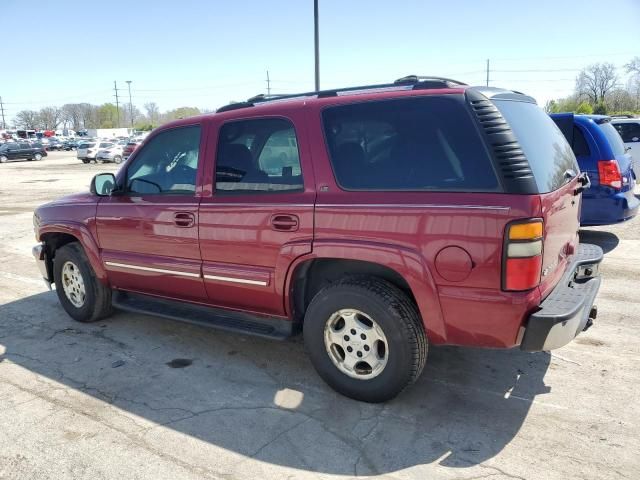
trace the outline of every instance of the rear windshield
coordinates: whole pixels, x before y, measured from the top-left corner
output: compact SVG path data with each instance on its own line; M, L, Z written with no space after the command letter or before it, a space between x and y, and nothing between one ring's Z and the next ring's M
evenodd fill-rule
M332 166L338 184L345 190L375 190L388 191L401 190L424 191L497 191L498 182L489 157L471 117L461 98L450 96L431 96L427 97L364 102L326 108L323 113L324 128Z
M624 155L625 151L625 147L621 137L617 131L612 125L611 123L607 121L598 125L605 135L612 149L614 156Z
M509 100L494 100L495 105L509 124L524 152L535 178L539 193L546 193L557 190L565 183L565 173L568 169L579 173L579 168L574 154L561 131L546 113L536 105L532 103Z

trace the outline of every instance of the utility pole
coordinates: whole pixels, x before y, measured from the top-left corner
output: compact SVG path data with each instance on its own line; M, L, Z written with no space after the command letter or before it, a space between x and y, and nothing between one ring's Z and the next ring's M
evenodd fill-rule
M490 61L488 58L486 61L486 85L488 88L489 84L489 79L490 65Z
M267 69L266 73L267 91L267 96L270 96L271 94L270 81L269 72Z
M4 110L2 98L0 95L0 109L2 116L2 128L5 129L6 129L5 117L4 112Z
M119 127L120 125L119 103L118 90L116 81L114 79L114 87L116 104L117 114L117 119L116 126Z
M132 81L131 82L130 80L125 82L128 84L129 100L130 119L131 127L133 130L134 123L132 105L131 89L131 85Z
M315 90L318 91L320 90L320 74L319 67L320 69L319 58L319 27L318 4L318 0L314 0L314 35L315 57Z

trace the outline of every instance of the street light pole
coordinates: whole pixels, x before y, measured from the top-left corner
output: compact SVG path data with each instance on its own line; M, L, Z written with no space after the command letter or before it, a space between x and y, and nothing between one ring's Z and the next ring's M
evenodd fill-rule
M318 0L314 0L314 35L315 57L315 90L318 91L320 90L320 74L319 67L320 69L319 60L319 27L318 4Z
M131 82L130 80L125 82L128 84L129 101L130 100L129 105L130 115L130 119L131 127L133 130L134 124L132 105L131 86L132 80Z

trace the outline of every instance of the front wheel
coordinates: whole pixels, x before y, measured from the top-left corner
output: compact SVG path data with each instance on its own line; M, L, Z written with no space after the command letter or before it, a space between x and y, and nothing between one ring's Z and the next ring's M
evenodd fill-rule
M427 340L420 316L415 305L403 291L384 280L372 277L351 277L327 286L314 297L306 312L304 322L304 342L313 364L321 377L336 391L354 399L375 403L390 400L418 378L425 365L427 353Z
M89 159L81 159L81 160L83 164L87 164L91 162L90 161Z
M122 162L122 157L118 155L115 155L113 159L114 163L119 164Z
M71 317L80 322L89 322L96 321L109 315L112 311L111 296L111 289L100 282L97 278L82 248L79 243L74 242L61 247L55 252L53 273L56 290L59 300L64 309Z
M6 163L8 161L8 157L3 155L1 155L0 158L0 163Z

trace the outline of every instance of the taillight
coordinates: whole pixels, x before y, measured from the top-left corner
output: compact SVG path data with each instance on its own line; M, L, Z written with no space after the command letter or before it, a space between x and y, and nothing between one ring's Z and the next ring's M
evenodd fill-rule
M619 190L622 186L622 177L617 160L602 160L598 162L599 181L601 185L608 186Z
M503 269L502 274L502 289L509 291L520 291L529 290L539 285L541 273L543 246L543 221L538 219L523 221L518 221L507 225L505 233Z

